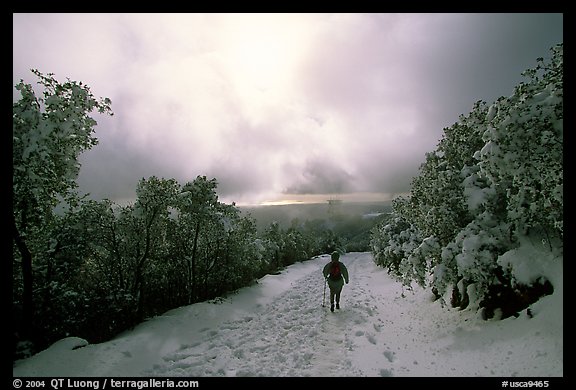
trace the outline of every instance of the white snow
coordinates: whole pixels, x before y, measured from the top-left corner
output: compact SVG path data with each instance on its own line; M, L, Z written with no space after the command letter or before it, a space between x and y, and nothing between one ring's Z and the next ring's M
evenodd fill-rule
M219 301L205 302L175 309L149 320L108 342L89 344L75 336L62 340L46 350L24 360L17 361L13 368L13 377L102 377L208 377L217 376L316 377L320 376L361 377L563 377L563 294L561 282L557 284L554 294L542 298L531 306L532 318L524 310L518 318L511 317L503 320L482 320L475 309L460 310L442 306L441 301L433 301L430 291L417 287L408 291L391 278L384 269L375 265L371 253L349 253L340 257L350 271L350 283L343 288L340 310L330 313L328 288L324 308L324 287L321 270L329 259L327 255L290 266L278 275L266 275L257 284ZM550 274L562 276L562 258L549 267ZM511 251L505 260L513 262Z

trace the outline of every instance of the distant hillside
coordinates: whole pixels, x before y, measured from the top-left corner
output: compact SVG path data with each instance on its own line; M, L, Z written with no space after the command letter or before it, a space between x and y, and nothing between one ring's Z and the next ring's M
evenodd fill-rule
M275 221L279 223L282 228L290 227L293 220L298 219L300 223L309 220L327 220L336 217L351 217L364 216L368 218L376 216L382 213L387 213L391 211L391 201L384 202L343 202L338 204L330 205L327 203L278 205L264 206L239 207L240 210L247 215L251 215L257 222L258 229L262 229L268 226Z

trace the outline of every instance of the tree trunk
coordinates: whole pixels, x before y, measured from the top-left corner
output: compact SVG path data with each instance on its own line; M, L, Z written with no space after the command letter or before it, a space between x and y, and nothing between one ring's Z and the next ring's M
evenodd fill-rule
M191 282L190 295L189 303L195 303L196 275L196 259L197 247L199 235L200 225L200 221L198 221L196 225L195 234L193 245L193 250L191 260L191 273L190 278Z
M22 323L23 327L22 332L22 336L26 338L30 337L33 321L33 280L32 259L32 255L28 248L17 227L15 220L13 215L12 226L13 224L13 238L15 241L22 258L21 262L23 282L23 295L22 299L23 307L22 305L23 314Z

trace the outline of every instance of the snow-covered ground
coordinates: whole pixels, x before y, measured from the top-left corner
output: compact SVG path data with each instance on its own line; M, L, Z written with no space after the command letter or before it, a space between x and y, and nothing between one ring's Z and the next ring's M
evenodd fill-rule
M350 271L350 283L343 288L340 310L330 313L328 288L325 293L326 303L324 308L324 287L321 269L330 259L327 255L290 266L280 274L264 276L257 285L245 288L224 300L200 303L176 309L149 320L111 341L93 345L74 337L61 340L46 350L30 358L16 362L12 372L15 377L38 376L69 377L88 376L133 377L279 376L418 377L563 377L563 306L562 259L548 272L554 280L555 292L532 305L533 319L524 312L517 318L483 321L475 309L459 310L440 306L440 301L433 301L429 291L417 288L409 292L374 263L370 253L349 253L340 257Z

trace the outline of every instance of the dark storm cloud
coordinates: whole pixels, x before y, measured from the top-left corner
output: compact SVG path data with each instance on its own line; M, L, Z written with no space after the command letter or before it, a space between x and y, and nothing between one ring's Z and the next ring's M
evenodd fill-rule
M433 150L442 136L443 129L455 123L461 114L468 114L477 100L494 101L500 96L508 96L522 79L521 72L535 65L535 58L549 55L549 48L562 41L562 14L405 14L401 15L364 15L333 34L325 34L314 47L321 47L311 61L312 65L307 70L307 91L322 107L339 113L354 136L347 145L355 150L353 154L354 164L361 174L362 189L367 191L406 192L412 178L425 157L425 153Z
M296 183L286 189L284 193L291 194L338 194L354 192L354 180L352 176L332 161L320 160L314 161L307 161L301 178L296 180Z
M15 14L13 18L13 80L34 83L29 68L52 73L63 82L67 77L88 84L95 96L112 98L113 118L96 116L99 144L81 157L80 188L98 198L124 199L134 195L139 178L153 176L174 178L183 183L201 174L217 178L219 192L226 201L257 202L291 193L306 194L356 192L402 193L409 191L409 184L428 151L434 150L445 128L456 122L460 114L467 114L477 100L491 101L510 94L523 77L519 73L535 65L537 57L548 57L550 47L563 41L563 14L114 14Z

